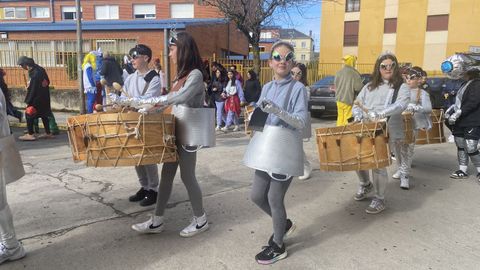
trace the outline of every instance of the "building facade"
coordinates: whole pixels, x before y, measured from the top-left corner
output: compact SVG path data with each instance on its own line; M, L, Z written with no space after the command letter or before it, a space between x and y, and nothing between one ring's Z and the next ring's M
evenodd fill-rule
M480 50L480 10L480 1L475 0L346 0L344 1L322 1L320 53L319 59L321 63L339 63L343 55L348 54L358 55L358 63L374 63L380 53L387 51L395 53L400 62L409 63L420 66L431 72L439 71L441 62L448 56L456 52L475 51Z
M295 50L295 55L296 61L305 63L310 61L314 59L314 46L313 39L311 35L307 35L295 29L283 29L279 27L270 27L268 28L264 28L261 30L260 43L259 43L261 52L263 56L268 58L273 44L278 41L281 40L291 43Z
M174 29L178 31L187 31L195 38L201 54L205 59L230 55L248 56L248 42L244 35L236 29L235 25L223 18L216 8L208 6L197 0L119 0L115 1L97 0L81 1L83 53L100 49L117 55L126 54L136 44L145 44L152 48L154 58L160 58L163 65L165 60L164 43L164 33ZM76 68L74 62L76 50L76 15L75 0L36 0L32 1L0 0L0 67L13 70L10 74L17 69L16 60L21 55L30 55L39 63L52 71L68 75L55 76L59 80L52 82L61 87L72 85L72 68ZM8 82L13 85L22 85L21 76L7 76ZM65 73L64 68L69 68Z

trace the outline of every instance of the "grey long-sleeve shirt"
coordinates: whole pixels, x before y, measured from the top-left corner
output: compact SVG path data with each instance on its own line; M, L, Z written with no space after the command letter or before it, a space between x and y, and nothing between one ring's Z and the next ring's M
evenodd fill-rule
M432 125L430 115L432 111L432 107L430 97L428 93L424 90L418 88L416 89L410 89L410 103L417 105L417 99L418 91L421 91L420 96L418 104L423 108L414 113L413 118L413 125L414 129L431 129Z
M404 111L410 100L409 86L404 83L400 86L396 101L392 104L392 100L394 92L393 86L387 83L383 83L378 87L374 89L368 89L369 83L363 87L356 99L358 101L367 109L378 112L389 109L387 115L389 117L388 126L390 139L394 140L403 139L404 137L404 130L403 120L401 114ZM354 105L352 110L361 110L358 106ZM368 115L363 111L363 118L367 120Z
M265 98L270 100L293 116L298 116L302 121L304 127L307 122L308 113L307 96L307 91L302 83L296 81L291 91L290 99L286 103L287 105L285 109L283 106L287 97L287 91L293 79L289 74L286 78L279 80L275 80L268 83L263 86L259 100L261 103ZM273 114L269 114L266 123L267 125L280 126L289 128L294 130L296 129L286 123L277 116Z
M185 82L184 86L175 92L170 92L167 97L167 105L182 105L193 108L199 108L203 107L203 102L205 98L205 86L203 80L203 75L201 71L197 69L193 69L189 74Z
M146 82L144 78L151 70L144 74L140 74L138 70L126 77L124 84L124 90L132 97L142 97L147 98L160 96L161 94L160 80L159 76L154 76L150 82L148 87L144 95L142 95Z

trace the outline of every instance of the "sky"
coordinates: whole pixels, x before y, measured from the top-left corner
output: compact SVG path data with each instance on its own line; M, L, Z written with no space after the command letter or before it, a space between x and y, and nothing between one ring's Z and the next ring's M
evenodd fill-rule
M283 28L294 28L298 30L303 33L308 35L310 30L312 30L312 35L314 39L315 49L316 53L319 51L320 29L321 6L321 3L313 4L303 7L300 9L294 8L290 8L288 11L289 18L280 21L282 22L274 24L280 26ZM282 14L281 17L286 15Z

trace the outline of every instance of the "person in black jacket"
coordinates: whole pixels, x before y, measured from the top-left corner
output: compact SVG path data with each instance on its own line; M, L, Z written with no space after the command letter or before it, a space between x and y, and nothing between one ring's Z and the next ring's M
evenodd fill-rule
M108 52L104 52L103 55L103 61L102 66L100 71L100 75L106 80L106 84L108 87L112 87L113 82L116 82L123 86L123 80L122 76L123 72L118 62L116 62L115 58L111 56L110 56Z
M262 87L258 79L257 80L257 75L253 70L249 70L247 74L248 79L245 82L244 93L245 99L248 104L256 103L259 99Z
M39 137L48 138L52 138L53 136L50 131L49 120L49 116L53 115L51 110L49 85L50 83L48 76L45 69L36 64L33 59L22 55L18 60L17 64L21 66L23 69L28 70L28 73L30 80L27 87L27 92L25 102L28 105L25 113L27 122L28 133L19 137L20 140L27 141L33 141L37 139L34 135L34 119L41 118L45 129L45 133Z
M4 95L6 101L6 105L7 115L10 115L16 118L21 122L22 120L22 112L20 111L15 107L13 105L11 102L11 97L10 92L8 86L5 81L4 77L6 74L4 70L0 68L0 88L2 91Z
M474 67L465 72L464 78L466 81L457 92L455 105L451 106L454 108L446 111L446 117L451 128L457 146L459 166L459 170L452 173L451 178L459 179L468 178L467 170L469 158L477 169L477 181L480 181L480 153L478 147L480 136L480 68ZM452 113L450 112L456 110Z

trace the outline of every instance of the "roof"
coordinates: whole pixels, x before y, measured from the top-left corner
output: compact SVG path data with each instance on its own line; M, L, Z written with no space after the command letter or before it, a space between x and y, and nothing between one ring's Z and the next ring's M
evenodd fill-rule
M311 40L311 37L295 29L280 29L280 38L284 40L289 39L306 39L310 38Z
M260 38L259 43L274 43L280 40L279 38L266 38L265 39L261 39Z
M166 29L185 29L187 26L198 25L224 24L228 20L221 18L215 18L213 19L176 19L154 20L106 20L82 21L82 30L92 31L111 30L143 30ZM70 21L48 22L30 22L0 23L0 31L7 32L43 31L76 31L76 21Z

